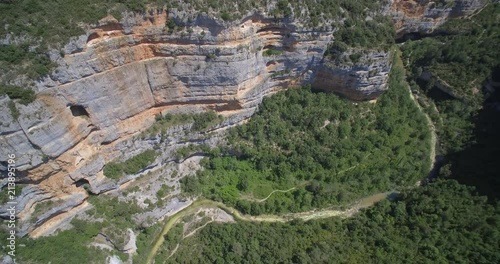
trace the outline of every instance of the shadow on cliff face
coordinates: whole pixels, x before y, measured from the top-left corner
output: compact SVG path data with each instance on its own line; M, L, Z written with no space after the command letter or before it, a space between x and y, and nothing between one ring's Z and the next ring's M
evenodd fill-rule
M462 151L453 154L449 157L452 162L451 173L451 177L466 185L475 186L477 192L481 195L486 195L490 202L499 201L500 195L500 113L500 89L498 86L496 90L485 102L483 108L478 114L474 120L475 127L474 131L475 143ZM496 69L493 78L494 82L499 77L500 69Z

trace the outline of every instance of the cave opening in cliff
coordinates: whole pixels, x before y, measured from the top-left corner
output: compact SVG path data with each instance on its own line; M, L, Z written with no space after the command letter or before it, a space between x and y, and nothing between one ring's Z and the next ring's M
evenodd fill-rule
M91 41L100 37L99 34L94 32L95 33L93 33L88 36L87 43Z
M88 188L90 185L89 181L87 179L83 179L83 178L79 180L75 182L74 181L74 185L77 187L81 187L83 186L84 188Z
M79 105L71 105L70 108L71 112L74 117L83 116L89 117L89 114L83 106Z

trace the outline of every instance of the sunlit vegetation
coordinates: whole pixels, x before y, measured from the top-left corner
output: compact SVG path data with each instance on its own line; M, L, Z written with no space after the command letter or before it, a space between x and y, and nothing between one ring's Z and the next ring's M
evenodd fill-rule
M223 117L217 114L215 111L210 110L205 112L199 113L186 113L174 114L158 115L154 124L141 134L144 135L149 135L166 134L169 128L177 125L188 124L192 124L191 129L194 131L201 131L206 130L213 127L218 124L223 120Z
M374 19L368 20L364 19L363 16L359 17L350 17L344 20L343 24L338 25L339 29L335 34L335 41L337 46L331 46L334 48L344 45L347 47L364 48L377 48L387 50L391 47L394 42L394 26L389 17L378 15L373 18Z
M18 183L18 184L15 185L14 189L11 189L9 190L7 185L0 189L0 204L4 204L9 201L9 197L13 190L14 197L18 196L20 195L22 191L23 185ZM10 195L9 192L9 191L11 191Z
M243 222L232 224L210 224L197 235L183 240L180 247L167 263L229 262L240 263L419 263L498 263L500 259L498 248L500 241L500 205L487 203L486 198L474 195L472 189L451 180L434 183L402 193L395 202L384 201L352 218L343 220L336 218L306 222L293 222L289 224L274 224Z
M183 224L177 224L166 234L164 236L165 240L163 245L158 252L158 253L155 257L155 263L165 263L170 255L170 254L175 248L182 240L183 236Z
M19 239L17 243L25 245L17 251L16 257L24 263L51 263L55 264L78 263L104 263L108 255L113 254L120 256L125 262L126 258L119 250L105 250L89 245L100 232L115 240L118 245L123 244L123 235L128 235L127 228L136 228L135 224L132 220L132 215L140 211L136 204L122 202L115 198L111 198L103 195L103 196L89 198L90 202L95 207L88 212L91 217L102 220L94 221L75 219L70 223L75 227L72 229L58 232L56 235L34 239L28 238Z
M23 104L27 104L31 102L35 99L35 95L34 91L29 89L25 89L20 87L5 85L7 86L0 86L0 95L8 95L10 99L19 99L19 103Z
M158 154L155 150L147 150L143 152L122 162L110 162L104 166L103 172L106 177L113 179L117 179L126 174L134 174L138 173L152 163L156 158Z
M246 124L229 131L228 144L211 152L211 158L204 161L205 170L198 172L198 176L185 178L183 184L184 190L194 194L201 193L208 198L224 202L246 213L256 214L300 211L334 205L344 205L366 195L410 185L425 177L430 167L430 132L424 117L412 101L409 95L401 62L397 59L390 77L390 88L376 104L364 103L355 104L331 94L313 93L308 87L288 90L265 99L256 115ZM275 189L288 189L296 186L300 187L291 192L275 194L263 203L250 202L248 198L263 198Z

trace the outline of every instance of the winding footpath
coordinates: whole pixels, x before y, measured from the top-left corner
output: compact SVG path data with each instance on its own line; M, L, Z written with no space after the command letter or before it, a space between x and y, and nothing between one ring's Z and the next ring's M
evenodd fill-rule
M277 189L279 190L273 190L269 195L262 199L258 199L251 197L242 197L242 199L254 202L260 203L264 202L268 199L275 193L277 192L282 193L286 193L294 190L298 188L297 187L293 187L287 190L283 190Z
M153 259L156 255L158 250L164 242L164 237L175 224L185 216L196 213L199 208L218 208L223 210L234 217L236 219L241 221L260 222L278 222L283 223L295 220L301 220L306 221L334 217L349 217L356 213L360 210L369 207L378 202L387 198L391 195L398 193L396 192L387 192L369 196L358 201L345 210L329 209L314 210L305 212L280 215L266 215L252 216L243 214L236 209L219 202L205 199L197 200L187 207L170 217L165 224L162 230L155 241L147 257L146 262L147 264L153 263Z

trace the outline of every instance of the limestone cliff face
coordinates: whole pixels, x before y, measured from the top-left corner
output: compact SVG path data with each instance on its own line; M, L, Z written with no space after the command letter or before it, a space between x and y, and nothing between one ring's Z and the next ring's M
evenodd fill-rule
M376 98L387 89L387 82L391 66L391 57L390 53L383 51L356 51L352 50L338 55L335 59L325 57L323 62L317 71L315 81L311 84L314 89L337 93L353 100L371 100Z
M487 3L487 0L464 0L446 1L446 3L439 4L440 1L420 0L392 0L387 12L393 18L398 34L403 35L407 33L421 33L426 34L431 33L438 27L444 23L449 17L459 17L468 16L480 9Z
M349 51L335 59L322 58L336 31L326 26L323 30L306 28L300 21L287 20L278 21L259 14L251 14L239 21L228 23L205 16L198 16L192 20L176 17L177 21L186 25L180 30L173 30L166 27L167 18L175 16L164 10L156 10L143 14L129 14L119 21L109 16L66 46L64 58L56 51L50 57L60 65L50 76L37 83L37 99L27 106L15 103L20 115L16 118L12 114L8 97L0 98L0 171L5 171L5 158L12 153L16 154L19 182L28 184L17 198L21 235L43 229L48 220L68 218L86 206L87 193L81 186L82 181L89 183L91 192L100 193L114 189L120 184L104 177L102 170L106 163L117 158L126 158L158 145L165 151L153 166L160 167L174 155L170 148L185 141L180 129L164 142L159 139L130 140L154 122L154 116L163 112L187 112L213 109L229 118L220 127L233 125L251 116L264 96L290 86L312 83L314 88L336 92L355 100L372 100L387 89L387 77L390 70L390 54L376 51ZM453 13L453 9L432 15L430 5L421 1L425 11L414 16L406 10L401 11L402 1L394 1L389 7L401 31L429 31ZM47 200L58 201L51 209L30 222L35 206ZM462 13L469 14L476 6L474 1L460 1ZM6 217L6 211L0 211L0 216ZM428 17L433 19L429 25Z
M48 78L38 84L37 100L28 106L16 105L21 114L17 122L13 121L8 111L3 111L6 120L1 139L3 152L19 154L19 169L28 169L41 164L43 154L55 159L90 135L95 146L118 139L123 133L116 126L134 116L150 109L174 105L199 104L219 110L236 110L256 107L263 95L297 82L309 81L310 71L320 63L324 51L331 38L331 31L308 31L293 23L278 24L258 16L249 17L236 26L217 25L225 30L212 34L215 28L208 28L196 22L190 28L192 32L169 33L165 26L166 12L160 11L151 17L138 16L126 18L124 25L108 18L106 24L91 31L85 36L67 46L68 55L58 61L60 65ZM269 49L278 50L283 54L266 57L262 54Z
M143 15L130 15L119 22L110 17L103 20L100 25L66 46L66 55L58 60L59 66L52 74L37 85L37 100L28 106L17 104L20 115L16 122L6 107L8 99L4 98L2 130L0 137L1 157L6 157L10 153L16 153L18 169L30 171L21 181L37 184L34 191L26 189L20 199L20 219L28 219L34 203L56 196L61 201L60 210L46 216L56 215L83 202L85 198L84 191L73 183L82 179L88 180L96 191L108 189L101 171L105 163L123 154L123 142L152 124L155 114L175 107L179 109L195 106L235 115L241 120L251 115L264 96L289 86L310 82L313 69L317 68L332 37L332 30L312 31L295 22L279 23L259 15L253 15L233 24L201 17L190 24L187 30L172 32L166 27L167 13L164 9ZM43 220L22 229L27 232L44 221ZM266 56L266 50L273 50L275 55ZM38 193L37 199L27 193Z

